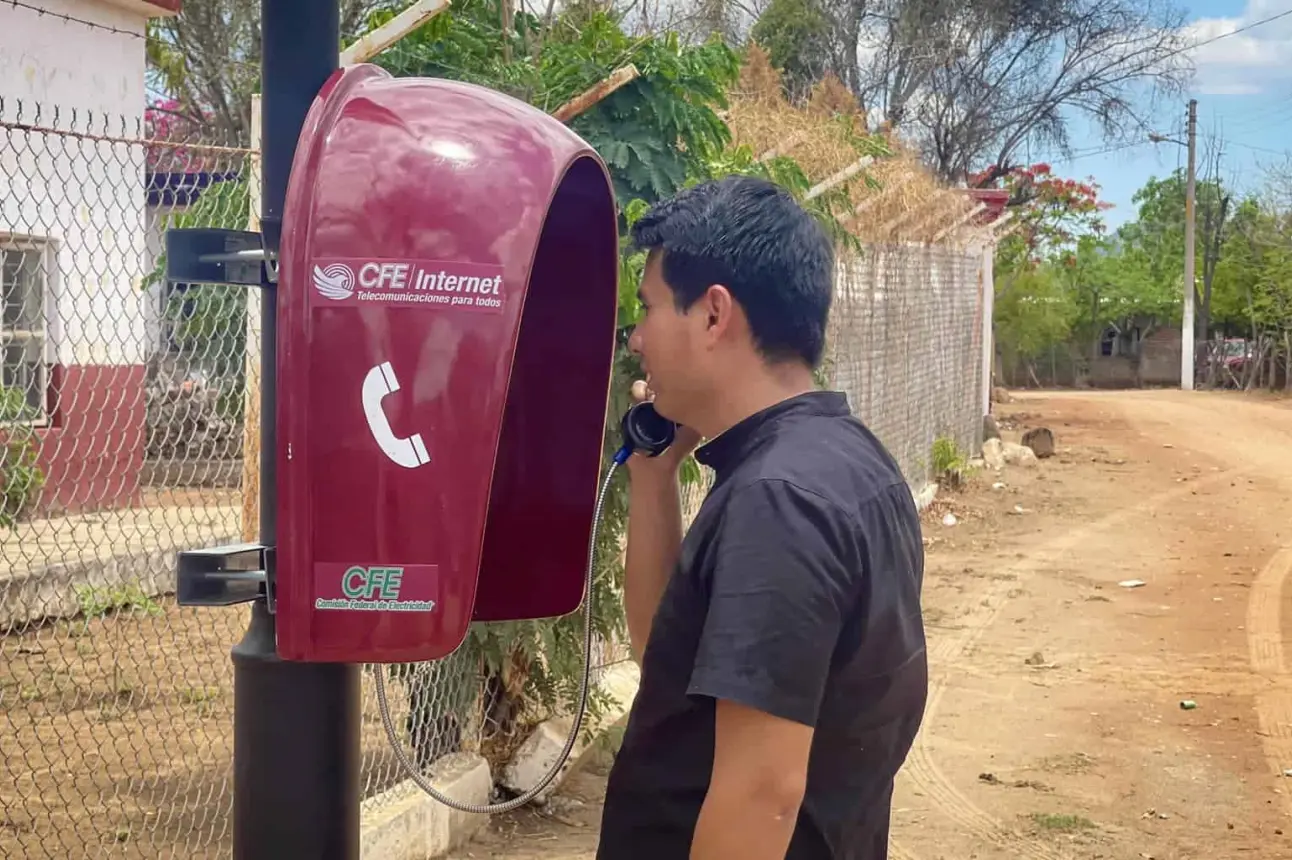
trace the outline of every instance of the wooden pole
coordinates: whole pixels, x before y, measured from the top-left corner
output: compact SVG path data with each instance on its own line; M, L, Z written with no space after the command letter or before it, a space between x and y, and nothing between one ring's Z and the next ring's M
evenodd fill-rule
M832 175L810 189L805 195L805 199L810 200L819 196L834 187L850 179L862 171L874 161L872 157L866 156Z
M606 78L584 92L574 97L551 113L553 117L563 122L567 122L583 113L614 92L638 77L640 73L634 64L630 64L614 71Z
M260 387L260 366L261 295L258 289L246 289L246 327L244 371L245 385L244 403L241 536L243 541L249 543L256 541L259 533ZM262 172L261 165L262 141L261 96L256 94L252 96L251 125L252 146L255 153L248 157L248 231L259 232L260 226Z
M340 53L339 63L342 67L365 62L385 49L450 6L450 0L418 0L412 5L378 28L362 36Z
M782 156L807 139L809 132L803 131L792 135L782 143L769 149L756 157L755 161L761 163Z
M940 242L952 233L957 231L965 224L986 208L985 203L979 202L975 206L951 223L943 228L933 237L932 242L936 243Z

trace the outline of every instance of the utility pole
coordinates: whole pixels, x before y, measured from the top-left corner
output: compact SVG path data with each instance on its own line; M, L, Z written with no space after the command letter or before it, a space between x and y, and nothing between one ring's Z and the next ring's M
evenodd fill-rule
M360 678L358 665L286 662L276 656L276 621L264 596L252 603L249 628L232 651L235 690L233 860L359 860L360 712ZM316 95L337 66L340 47L338 0L262 0L262 184L261 229L266 251L277 258L287 184L303 122ZM276 318L278 292L276 283L262 290L259 542L271 552L277 541L276 500Z
M1181 374L1181 389L1187 391L1194 390L1195 362L1195 298L1196 286L1195 263L1196 199L1196 149L1197 99L1190 99L1188 106L1187 137L1187 168L1185 209L1183 299Z

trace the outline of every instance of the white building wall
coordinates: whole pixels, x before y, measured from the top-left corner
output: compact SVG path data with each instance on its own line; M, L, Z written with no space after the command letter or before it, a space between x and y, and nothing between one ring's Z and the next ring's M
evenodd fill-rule
M43 15L29 8L0 4L0 122L60 131L64 134L0 126L0 233L49 240L53 246L56 272L50 272L46 303L49 343L46 359L63 364L135 364L143 362L147 345L145 304L140 281L146 272L144 147L66 135L66 131L133 139L141 137L145 99L145 7L133 10L104 0L23 0L56 14ZM57 13L101 26L55 17Z

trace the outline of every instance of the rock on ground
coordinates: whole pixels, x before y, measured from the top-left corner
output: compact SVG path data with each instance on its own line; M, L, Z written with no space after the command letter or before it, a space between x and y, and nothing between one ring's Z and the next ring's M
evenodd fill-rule
M1004 449L1002 440L998 437L994 438L988 439L983 443L982 450L982 457L985 465L994 470L999 470L1004 468L1005 464Z
M1016 443L1008 442L1003 444L1003 455L1005 463L1013 465L1028 466L1034 466L1038 461L1037 455L1030 447Z
M1053 456L1055 452L1055 445L1053 433L1048 428L1038 427L1028 430L1022 437L1022 443L1033 451L1037 457L1043 459Z
M984 441L1001 438L998 425L994 416L989 414L983 416L983 437Z

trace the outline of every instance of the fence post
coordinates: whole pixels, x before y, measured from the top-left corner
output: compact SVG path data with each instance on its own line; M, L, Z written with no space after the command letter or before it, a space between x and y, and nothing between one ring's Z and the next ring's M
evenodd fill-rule
M993 372L995 350L994 331L994 260L995 244L990 241L984 241L980 249L981 259L979 272L982 295L982 326L981 339L982 349L981 360L982 388L980 392L982 412L984 416L991 413L991 396L994 383Z
M274 619L264 598L253 602L250 624L242 641L231 650L234 670L234 860L359 860L360 681L359 666L285 662L277 657ZM339 63L339 0L262 0L262 77L261 224L268 250L276 254L287 184L297 141L308 109L320 88ZM276 546L276 288L265 288L261 295L259 511L260 543L267 548Z
M244 543L256 541L259 528L260 395L261 361L260 338L262 329L261 314L261 297L253 290L247 290L246 307L244 378L244 414L242 444L243 465L242 474L242 506L241 535ZM248 231L260 233L263 159L262 110L260 94L253 94L251 109L251 145L256 154L249 159L248 198Z

